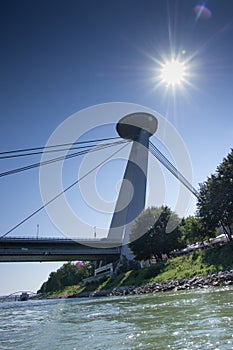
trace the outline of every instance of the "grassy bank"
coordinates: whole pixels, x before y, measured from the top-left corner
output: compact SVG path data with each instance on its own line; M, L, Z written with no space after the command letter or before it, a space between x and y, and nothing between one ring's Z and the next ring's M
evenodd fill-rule
M65 297L71 295L76 295L81 293L104 290L110 290L122 286L142 286L149 283L158 282L162 283L171 280L177 280L188 279L197 276L204 276L228 269L233 268L233 242L226 245L208 249L208 250L194 252L188 255L169 259L144 269L132 270L109 277L106 278L99 282L91 283L85 286L81 285L70 286L58 291L52 293L48 293L45 297Z

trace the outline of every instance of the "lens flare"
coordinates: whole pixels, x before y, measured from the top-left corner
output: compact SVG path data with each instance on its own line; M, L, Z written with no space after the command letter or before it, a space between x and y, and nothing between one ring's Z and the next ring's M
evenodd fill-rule
M210 10L207 6L203 4L201 5L199 4L194 7L194 10L196 14L196 19L197 21L200 17L200 19L205 19L203 20L209 19L212 15L211 11Z

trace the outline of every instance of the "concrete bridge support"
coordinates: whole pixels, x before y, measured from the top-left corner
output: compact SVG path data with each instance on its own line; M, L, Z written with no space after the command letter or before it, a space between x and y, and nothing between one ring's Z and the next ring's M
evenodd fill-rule
M118 134L125 139L132 140L133 142L123 179L115 209L112 219L108 235L108 239L112 242L116 241L116 245L122 245L121 256L125 256L128 260L133 259L133 255L128 246L130 239L131 228L136 219L143 210L145 206L148 160L149 138L154 134L157 129L157 120L152 114L141 112L126 115L118 122L117 127Z

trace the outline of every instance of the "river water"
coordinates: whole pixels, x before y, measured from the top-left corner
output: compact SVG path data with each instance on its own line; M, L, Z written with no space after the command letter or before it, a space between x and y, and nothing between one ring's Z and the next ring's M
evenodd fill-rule
M71 350L94 349L103 350L148 349L152 350L175 349L216 349L233 349L233 313L232 306L233 288L226 288L198 289L190 291L171 292L134 296L99 298L68 299L27 301L23 302L4 302L0 304L0 349L41 350Z

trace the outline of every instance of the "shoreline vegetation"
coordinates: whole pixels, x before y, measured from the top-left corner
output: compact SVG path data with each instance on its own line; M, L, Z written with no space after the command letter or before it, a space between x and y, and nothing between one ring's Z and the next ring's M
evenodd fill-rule
M196 215L181 219L176 213L166 206L156 207L150 207L144 210L135 221L131 231L129 247L134 255L135 261L122 260L117 273L97 281L89 278L94 274L95 266L92 262L87 262L77 269L74 264L68 263L56 271L51 273L48 279L41 287L37 293L39 298L51 298L114 295L137 294L170 290L178 291L183 289L204 288L215 286L229 286L233 284L233 182L233 148L217 167L215 173L210 175L204 183L200 184L197 200L197 210ZM141 269L138 262L152 261L152 257L157 262ZM171 252L177 252L176 257L171 258ZM225 240L219 239L224 234ZM163 260L164 256L168 257L167 261Z
M233 241L221 246L193 252L187 255L171 258L166 261L159 262L148 267L140 269L134 269L116 274L112 276L108 276L98 281L84 284L83 282L76 285L64 287L63 289L38 296L40 298L69 298L92 297L132 295L144 294L171 291L188 290L196 288L204 288L224 286L229 286L233 285Z
M222 272L221 270L218 274L213 274L205 276L195 277L189 279L177 280L173 280L163 283L154 283L136 287L134 286L124 286L115 288L109 291L107 290L94 291L88 295L87 294L74 296L68 296L71 297L79 297L84 296L88 297L107 296L114 296L135 295L152 293L172 291L176 292L180 290L188 290L196 288L206 288L220 286L228 286L233 285L233 269L231 270Z

